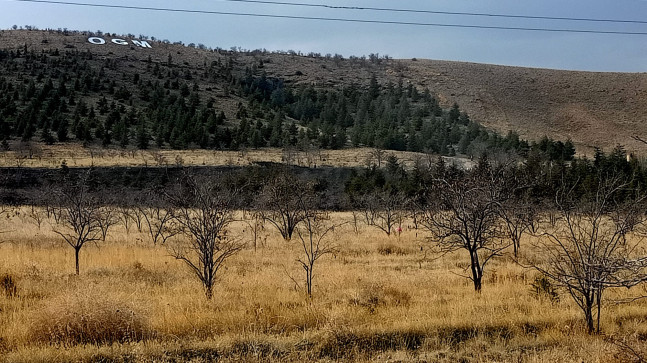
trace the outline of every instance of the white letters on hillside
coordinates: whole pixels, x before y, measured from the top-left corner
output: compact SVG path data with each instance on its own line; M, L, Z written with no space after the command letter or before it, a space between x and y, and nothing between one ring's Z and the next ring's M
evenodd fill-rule
M91 37L87 39L90 43L98 45L102 45L106 43L104 39L96 37Z
M147 41L143 40L131 40L132 44L138 47L145 48L153 48ZM97 45L104 45L107 43L105 39L98 37L91 37L87 39L89 43ZM119 45L129 45L129 41L122 39L117 38L111 39L111 43Z

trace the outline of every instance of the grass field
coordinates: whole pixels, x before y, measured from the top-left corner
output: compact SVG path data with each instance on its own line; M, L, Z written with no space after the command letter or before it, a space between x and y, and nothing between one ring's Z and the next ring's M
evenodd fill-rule
M71 143L48 145L41 143L29 143L11 142L9 151L0 151L0 167L26 167L59 168L64 162L68 167L153 166L173 166L177 165L192 166L244 166L259 162L286 163L286 157L291 165L306 166L354 167L366 166L372 149L362 148L335 150L318 150L307 153L302 151L285 152L278 148L251 149L238 151L224 151L200 149L188 150L174 150L164 149L156 150L114 149L94 147L84 147L80 144ZM397 151L385 151L385 155L394 154L406 166L412 166L417 158L426 163L430 157L433 162L437 157L420 153ZM455 162L459 165L472 164L468 159L447 157L446 159Z
M81 275L75 277L73 249L61 241L47 221L38 228L30 218L27 208L13 210L1 223L0 274L9 274L16 285L17 296L9 296L0 289L0 361L13 362L115 361L142 362L211 361L218 358L224 361L256 360L267 361L403 361L612 362L637 361L637 356L647 351L647 303L639 301L628 304L606 304L603 309L602 335L587 336L580 311L563 291L558 302L534 294L531 287L537 272L520 267L509 258L501 258L487 267L482 294L475 294L470 281L459 275L466 274L467 258L462 252L438 258L425 253L428 245L423 231L405 227L401 236L388 236L376 229L361 225L357 234L349 224L336 230L334 237L340 252L323 257L315 268L314 295L310 300L304 292L304 271L296 262L300 252L296 241L286 242L268 224L261 233L257 250L251 247L252 234L241 224L231 226L231 233L250 240L250 247L228 260L214 291L213 301L206 300L200 283L182 263L170 257L164 246L154 246L147 235L133 228L127 233L120 225L110 232L107 241L85 246L81 252ZM612 291L607 297L623 297L640 291ZM334 220L351 220L350 213L332 214Z

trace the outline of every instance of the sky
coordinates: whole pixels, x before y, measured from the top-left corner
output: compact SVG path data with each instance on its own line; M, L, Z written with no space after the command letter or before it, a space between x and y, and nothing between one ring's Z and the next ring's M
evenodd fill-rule
M209 14L186 13L129 9L119 9L9 0L0 0L0 28L8 29L15 25L31 25L40 28L67 28L73 30L99 30L110 33L144 35L176 42L203 44L208 47L279 50L284 50L361 56L376 53L394 58L421 58L556 69L623 72L647 72L647 35L602 34L446 27L413 25L383 24ZM323 8L225 0L189 0L179 1L157 0L59 0L63 2L117 5L287 16L330 18L484 26L632 32L647 33L647 0L408 0L275 0L284 2L352 7L373 7L450 12L643 21L639 23L592 22L531 19Z

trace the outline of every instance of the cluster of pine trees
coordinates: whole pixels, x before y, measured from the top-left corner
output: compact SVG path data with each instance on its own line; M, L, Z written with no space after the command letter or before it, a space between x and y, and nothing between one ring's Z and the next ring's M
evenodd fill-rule
M489 159L488 154L482 154L478 159L476 168L496 164L508 169L507 176L515 180L511 183L518 186L519 191L532 200L535 208L549 210L554 207L555 196L567 185L574 188L569 190L575 201L584 198L599 189L599 183L610 176L629 181L629 185L618 196L616 203L622 202L622 198L631 198L634 194L647 192L647 168L635 158L627 160L626 151L622 146L618 146L607 154L597 148L593 159L575 157L570 163L562 160L548 160L538 151L531 151L527 159L522 164L510 161L500 163ZM376 193L391 198L398 198L406 203L402 207L420 207L430 186L437 182L436 177L452 175L460 179L469 172L446 162L440 158L434 161L419 162L412 168L404 168L395 155L389 155L382 168L374 165L358 170L354 170L345 182L345 193L351 208L361 207L362 197Z
M367 85L350 84L342 87L328 88L305 85L288 86L284 80L267 76L262 63L240 65L233 56L218 56L208 64L206 58L202 68L175 63L170 53L166 62L153 62L150 57L134 66L121 59L96 59L91 52L56 49L37 52L25 50L0 51L0 136L0 140L39 140L47 143L73 141L146 149L150 147L238 149L242 148L279 147L338 149L353 146L366 146L392 150L423 151L446 155L479 155L485 151L501 150L527 157L533 149L551 160L571 160L575 151L572 143L544 139L536 143L528 143L513 132L503 136L485 128L472 120L456 103L449 109L443 109L432 93L401 82L380 84L374 76Z

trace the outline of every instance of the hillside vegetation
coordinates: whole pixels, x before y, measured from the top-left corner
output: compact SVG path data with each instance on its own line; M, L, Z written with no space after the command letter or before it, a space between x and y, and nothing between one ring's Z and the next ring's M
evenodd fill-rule
M77 140L85 143L122 146L183 148L192 147L237 149L241 147L263 147L268 146L334 149L355 146L373 146L387 149L470 155L478 154L488 147L526 154L530 146L515 133L539 143L544 135L563 141L570 139L583 150L595 145L610 147L621 142L633 150L631 135L640 134L645 78L642 74L611 74L555 71L420 60L396 60L374 54L367 58L285 52L209 50L202 46L174 44L148 39L151 49L131 44L133 37L93 34L106 40L107 44L99 45L88 43L89 34L52 31L3 31L0 35L3 73L2 128L3 138L42 140L49 143L64 140ZM555 158L569 159L572 147L545 139L540 149ZM114 38L127 38L128 46L111 43ZM618 132L610 136L605 131L609 126Z

